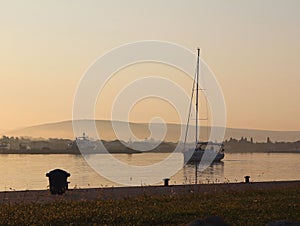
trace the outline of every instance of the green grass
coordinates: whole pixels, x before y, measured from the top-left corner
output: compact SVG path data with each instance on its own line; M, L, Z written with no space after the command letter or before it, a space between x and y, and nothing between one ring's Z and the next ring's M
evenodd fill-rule
M4 205L0 205L0 224L3 225L183 225L198 218L204 218L211 215L217 215L223 217L225 221L233 225L265 225L270 221L281 220L300 221L300 189L290 188L289 189L266 191L228 192L213 194L202 194L174 195L158 197L148 196L118 200L58 202L45 204L26 204Z

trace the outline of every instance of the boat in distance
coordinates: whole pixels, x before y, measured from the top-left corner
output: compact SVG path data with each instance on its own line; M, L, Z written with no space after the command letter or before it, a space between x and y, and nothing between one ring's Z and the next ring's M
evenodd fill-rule
M200 66L200 50L198 47L197 56L197 62L196 71L193 83L192 94L192 96L190 102L190 108L187 122L185 139L184 146L185 148L187 138L189 122L190 122L191 110L191 105L193 101L193 96L194 91L196 91L195 98L196 115L195 138L195 143L193 148L188 148L188 150L183 149L184 158L184 162L186 163L199 162L201 161L203 156L205 156L205 160L215 162L221 161L224 157L225 156L224 151L225 153L224 145L223 143L207 141L206 142L200 141L198 140L199 136L198 132L199 124L198 126L199 98L199 80L200 74L199 70Z
M198 142L195 148L194 149L192 148L187 151L184 152L184 162L188 163L199 162L201 161L203 156L206 151L208 155L212 154L214 159L213 160L214 162L218 162L222 160L225 157L224 150L225 152L223 143L211 142Z
M73 150L75 150L80 151L78 150L87 151L95 151L97 147L96 142L90 140L88 136L87 137L85 133L82 133L84 134L80 137L76 137L76 139L71 143L69 145L68 149Z

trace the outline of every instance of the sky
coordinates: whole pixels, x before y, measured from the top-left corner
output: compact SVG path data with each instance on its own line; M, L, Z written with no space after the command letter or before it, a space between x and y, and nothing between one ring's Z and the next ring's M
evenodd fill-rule
M0 100L1 104L0 119L0 130L6 130L51 122L71 120L73 100L80 80L86 70L98 57L120 45L141 40L161 40L176 43L194 51L201 46L201 57L208 64L218 80L223 91L227 110L227 126L234 128L248 128L276 130L300 130L300 107L299 103L300 93L300 70L298 62L300 58L300 0L254 0L250 1L230 0L194 0L186 1L170 0L160 1L156 0L148 1L132 0L128 1L114 0L109 1L93 0L60 1L48 0L42 1L34 0L20 1L2 1L0 11ZM149 121L149 111L153 110L152 115L158 114L158 109L167 122L175 122L178 116L167 103L152 102L152 107L146 111L144 107L151 104L146 99L140 108L133 109L132 121ZM107 104L99 103L96 108L96 118L107 119L109 110L100 110ZM169 77L176 80L172 73L170 68ZM120 80L115 80L116 87ZM130 69L126 75L130 77Z

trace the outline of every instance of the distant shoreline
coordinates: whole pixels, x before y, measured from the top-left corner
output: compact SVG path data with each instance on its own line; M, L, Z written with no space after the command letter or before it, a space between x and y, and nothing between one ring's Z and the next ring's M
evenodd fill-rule
M79 151L75 150L0 150L0 154L17 154L26 155L26 154L30 155L35 154L59 154L57 155L64 154L79 155L83 154ZM117 151L116 150L108 152L111 154L138 154L143 152L141 152L132 150L132 151L125 150L121 150ZM86 154L104 154L106 153L94 152L91 151Z
M49 138L51 139L34 139L3 136L0 140L0 154L68 154L79 155L81 154L76 141L67 139ZM135 141L109 140L110 141L103 140L93 141L87 140L83 141L88 144L87 149L90 149L87 154L98 154L107 153L103 149L103 145L109 153L118 154L130 154L145 153L141 150L145 147L149 148L154 147L154 148L146 153L172 153L176 148L178 153L184 148L182 143L162 141L149 140L139 141ZM245 136L240 139L231 138L228 140L223 141L225 153L300 153L300 141L292 142L274 142L268 137L266 142L254 142L252 138L248 140Z
M0 150L0 155L6 155L10 154L21 155L36 155L34 154L41 155L46 155L55 154L59 155L64 154L77 155L81 155L82 153L78 151L70 150ZM225 151L225 155L228 154L246 154L257 153L274 154L278 153L279 154L300 154L300 151L235 151L233 152L229 151ZM109 151L110 154L132 154L151 153L172 153L172 151L149 151L145 152L132 150L116 150L112 151ZM107 154L105 153L95 152L89 151L91 152L85 153L88 154Z

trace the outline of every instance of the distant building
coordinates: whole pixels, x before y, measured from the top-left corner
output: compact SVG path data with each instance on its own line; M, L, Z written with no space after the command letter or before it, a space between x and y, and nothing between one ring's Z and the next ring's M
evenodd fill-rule
M0 143L0 150L10 150L11 145L9 145L11 144L7 142L4 142Z

